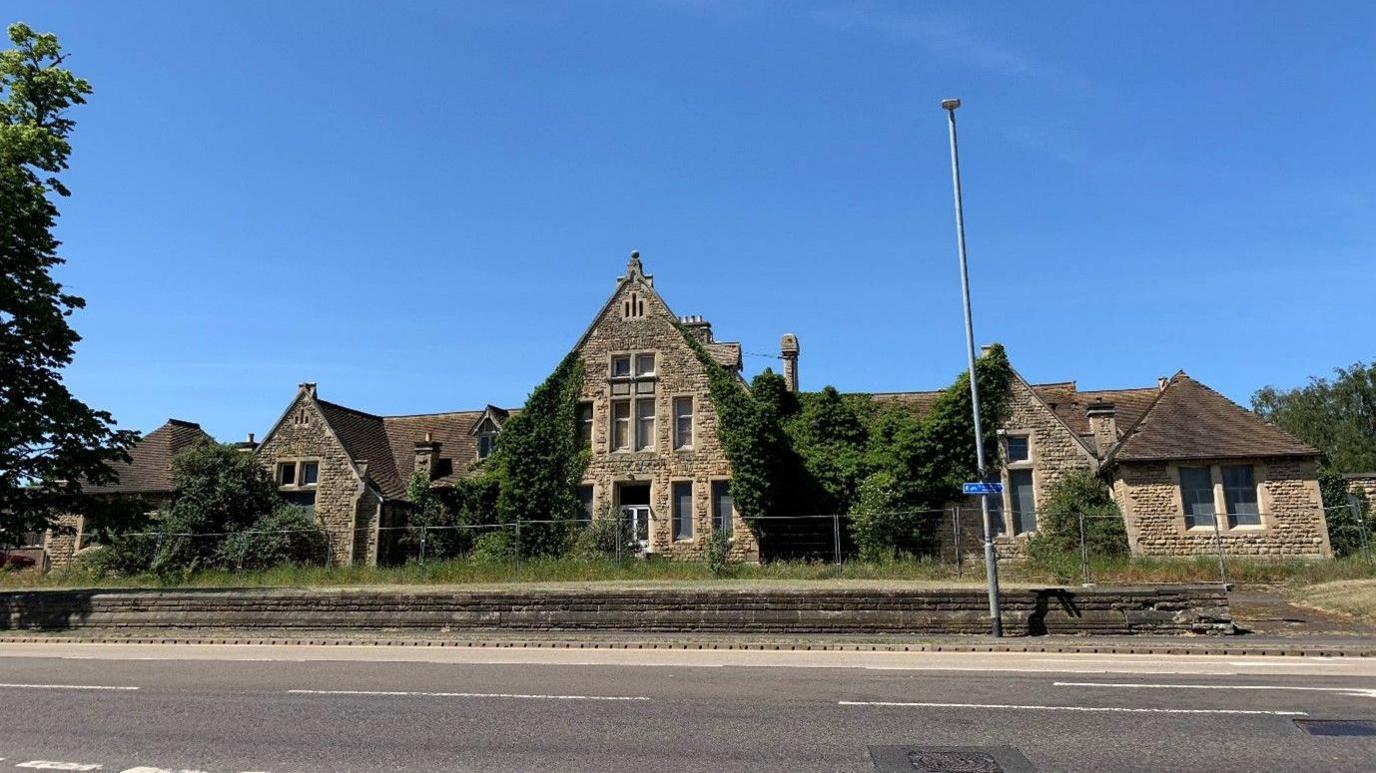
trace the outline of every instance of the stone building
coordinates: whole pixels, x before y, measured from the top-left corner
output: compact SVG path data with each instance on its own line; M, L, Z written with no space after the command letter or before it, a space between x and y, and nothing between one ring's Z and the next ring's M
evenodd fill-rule
M128 450L129 462L112 462L111 466L118 477L115 482L98 486L86 486L83 493L91 498L128 500L126 504L153 511L169 503L173 492L171 462L173 457L199 443L214 441L197 423L170 418L165 424L142 438ZM53 568L67 565L82 551L94 545L94 539L85 530L85 520L82 516L70 514L59 517L57 526L43 534L41 545L47 566Z
M255 449L259 459L272 476L281 495L291 503L313 510L329 538L334 562L377 565L385 541L383 528L405 525L406 489L414 474L421 474L434 486L444 486L465 475L492 451L492 442L509 412L492 406L479 410L416 415L378 416L320 399L315 382L302 383L283 414Z
M694 335L716 362L740 379L742 353L738 343L716 341L710 323L701 316L676 317L655 288L652 276L645 274L638 253L633 252L626 272L574 348L582 360L584 379L579 410L583 436L592 453L579 494L595 518L620 512L649 553L677 557L701 557L706 536L723 529L731 535L733 555L740 560L758 559L757 541L733 507L728 487L730 467L716 435L717 414L708 391L707 372L683 336Z
M1150 387L1079 392L1074 381L1032 385L1014 372L1009 413L999 434L999 474L1005 493L992 499L1000 557L1025 556L1027 540L1037 529L1037 509L1065 473L1076 469L1093 471L1107 482L1122 513L1134 555L1190 555L1215 553L1220 541L1229 555L1305 557L1328 557L1331 553L1317 477L1319 452L1181 372ZM930 409L940 392L874 394L876 401L900 403L920 414ZM970 528L961 530L966 549L978 536L977 517ZM978 502L964 502L965 512L978 512Z

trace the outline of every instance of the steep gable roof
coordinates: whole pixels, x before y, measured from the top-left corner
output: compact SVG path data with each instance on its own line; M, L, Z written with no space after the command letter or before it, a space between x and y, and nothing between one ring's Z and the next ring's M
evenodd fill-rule
M1137 421L1127 428L1122 439L1108 454L1111 462L1318 455L1318 451L1186 375L1183 371L1176 374L1159 393Z
M344 447L346 452L355 463L367 461L367 475L386 497L395 498L405 494L405 481L400 477L382 417L353 409L317 398L316 402L326 422Z
M119 477L116 483L84 487L85 493L112 494L152 494L171 493L173 489L171 463L173 457L201 442L215 442L197 423L170 418L165 424L137 441L128 451L130 462L115 462L110 465Z

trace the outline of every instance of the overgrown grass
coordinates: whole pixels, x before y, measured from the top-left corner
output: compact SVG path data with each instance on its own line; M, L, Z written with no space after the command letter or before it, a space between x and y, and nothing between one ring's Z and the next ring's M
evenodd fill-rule
M1376 579L1361 579L1322 583L1292 590L1290 596L1294 602L1300 605L1361 620L1367 622L1376 623Z
M336 566L282 566L256 571L207 570L176 576L99 577L75 567L42 575L32 571L0 573L0 589L82 587L329 587L389 585L466 585L547 582L583 583L612 582L684 584L796 582L800 583L857 581L957 586L983 584L983 564L967 563L959 574L954 564L929 561L849 562L840 565L818 562L777 562L759 565L733 565L720 577L714 576L707 564L658 560L589 560L561 558L522 561L519 572L511 562L456 560L389 567ZM1297 588L1340 581L1376 578L1376 564L1358 557L1319 561L1237 559L1227 561L1228 580L1241 587L1274 587ZM1100 585L1218 582L1220 578L1217 558L1144 558L1091 561L1091 580ZM1008 585L1078 585L1083 581L1078 556L1066 556L1039 562L1003 563L1000 578Z

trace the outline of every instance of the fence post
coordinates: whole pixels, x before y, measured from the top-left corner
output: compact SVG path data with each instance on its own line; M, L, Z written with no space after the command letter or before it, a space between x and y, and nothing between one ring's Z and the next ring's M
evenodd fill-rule
M960 506L952 506L952 517L954 537L953 543L954 547L956 569L958 578L962 578L963 566L961 539L960 514Z
M427 526L423 525L420 527L422 528L419 550L419 562L421 566L424 566L425 562L427 531Z
M521 543L521 523L519 513L515 522L515 540L514 553L515 573L517 580L520 577L522 544Z
M839 566L841 563L841 542L839 520L839 513L833 513L832 517L834 550L835 564Z
M1352 514L1357 525L1361 539L1361 546L1364 557L1370 562L1372 558L1371 550L1366 520L1362 511L1360 504L1355 495L1349 495L1348 499L1347 506Z
M1218 557L1221 581L1226 590L1228 583L1228 578L1226 573L1225 552L1221 538L1221 534L1218 522L1218 513L1213 514L1213 526Z
M1079 535L1081 552L1082 574L1082 585L1088 585L1091 583L1089 572L1089 568L1085 527L1085 519L1083 511L1078 513L1079 527Z

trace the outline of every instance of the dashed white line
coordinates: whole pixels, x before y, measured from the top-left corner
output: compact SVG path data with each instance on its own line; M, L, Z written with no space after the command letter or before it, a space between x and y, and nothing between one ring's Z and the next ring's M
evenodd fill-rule
M993 704L929 702L863 701L838 701L838 705L858 706L995 709L1085 712L1128 713L1207 714L1245 715L1308 716L1307 712L1299 711L1229 709L1186 709L1119 707L1101 707L1021 704Z
M1221 690L1266 690L1331 692L1351 696L1376 698L1376 688L1295 686L1285 685L1221 685L1185 684L1125 683L1083 682L1058 682L1053 682L1053 686L1073 687L1108 688L1178 689Z
M0 683L0 688L17 689L48 689L71 690L102 690L125 691L136 691L141 688L134 686L92 685L58 684L16 683Z
M648 701L652 698L641 696L604 696L496 693L448 692L337 690L322 690L295 689L286 691L291 694L322 695L390 696L439 697L475 698L561 700L576 701Z
M99 764L40 760L35 760L17 764L16 767L23 768L47 770L78 771L91 771L100 770L103 766Z

